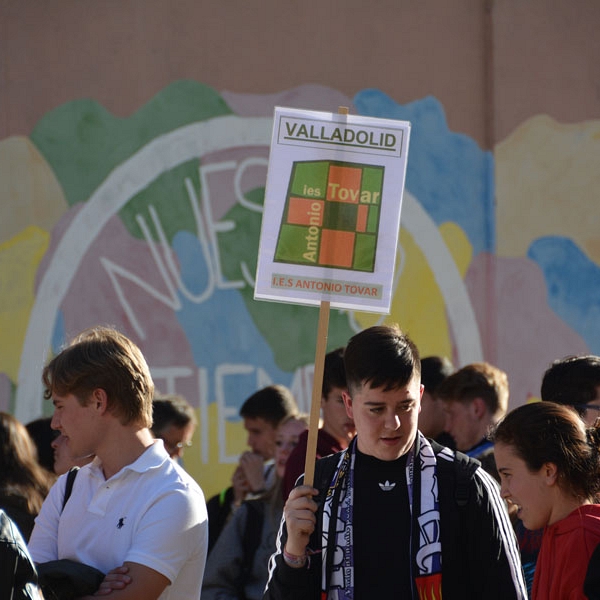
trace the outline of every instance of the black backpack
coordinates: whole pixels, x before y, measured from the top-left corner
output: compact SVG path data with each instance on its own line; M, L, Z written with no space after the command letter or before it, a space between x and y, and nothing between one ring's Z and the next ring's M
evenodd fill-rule
M584 583L584 591L589 600L600 600L600 543L595 549L590 558Z

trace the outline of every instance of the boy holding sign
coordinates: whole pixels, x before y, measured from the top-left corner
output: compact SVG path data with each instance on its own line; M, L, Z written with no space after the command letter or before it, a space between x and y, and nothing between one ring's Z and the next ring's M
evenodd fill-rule
M424 439L416 428L423 388L420 382L420 359L415 345L397 327L374 326L352 337L345 351L345 362L348 390L343 396L348 414L354 419L358 435L344 452L317 461L313 487L301 485L292 490L284 510L284 521L270 566L270 576L265 599L400 597L429 599L446 598L526 599L526 595L515 538L495 481L480 468L478 462Z

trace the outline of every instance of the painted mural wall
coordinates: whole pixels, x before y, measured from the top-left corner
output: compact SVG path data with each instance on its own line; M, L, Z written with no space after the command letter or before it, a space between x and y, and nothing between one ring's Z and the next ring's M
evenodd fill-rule
M210 496L227 484L238 453L245 448L245 437L237 411L254 390L274 382L290 386L304 410L310 402L318 309L252 299L274 105L334 111L342 104L357 114L411 121L412 129L390 316L331 310L328 348L342 346L355 331L379 322L397 322L415 339L423 356L437 353L451 358L456 366L486 359L509 372L512 406L539 395L541 377L551 360L570 354L600 353L600 230L598 202L600 151L600 119L564 124L545 114L531 115L487 151L471 135L449 129L445 104L435 95L416 96L404 103L378 88L358 87L350 94L332 87L304 83L272 93L237 93L219 90L197 79L175 79L126 117L115 115L95 98L75 97L45 112L28 133L0 139L0 410L11 411L25 423L53 409L42 397L41 367L72 335L94 324L113 324L138 343L147 358L158 390L183 394L197 410L199 425L184 463Z

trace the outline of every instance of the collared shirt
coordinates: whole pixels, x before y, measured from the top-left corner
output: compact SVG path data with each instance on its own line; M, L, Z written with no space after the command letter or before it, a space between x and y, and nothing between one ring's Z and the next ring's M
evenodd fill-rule
M105 573L127 561L138 563L153 569L167 577L171 583L160 596L160 600L199 597L206 557L207 539L207 517L204 496L196 482L167 455L161 440L156 440L138 459L108 479L104 478L101 460L97 457L89 464L80 469L74 483L72 495L61 513L67 475L62 476L52 488L38 516L30 542L30 550L35 562L67 558L93 566Z

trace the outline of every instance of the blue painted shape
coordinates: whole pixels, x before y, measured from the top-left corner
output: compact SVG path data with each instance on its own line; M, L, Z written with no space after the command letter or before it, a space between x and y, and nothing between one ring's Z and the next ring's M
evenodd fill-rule
M59 309L56 314L56 315L51 341L51 346L54 354L58 354L61 350L65 343L66 338L65 333L64 316L62 310Z
M226 379L225 397L235 399L231 404L239 408L245 399L257 390L256 379L256 369L260 368L268 374L272 381L289 387L292 383L293 373L283 371L276 366L272 351L254 324L241 295L237 289L226 290L215 288L209 298L199 304L181 296L182 309L175 314L190 344L196 365L212 372L221 364L242 364L255 366L255 371L248 375L236 375ZM173 248L177 255L183 280L191 292L199 294L205 290L210 273L208 264L198 238L185 230L176 234L173 241Z
M494 166L492 153L482 150L470 136L449 131L443 107L437 99L431 96L405 105L400 105L380 90L368 89L360 92L354 97L354 103L360 115L409 121L412 125L408 159L406 187L418 200L437 225L450 221L458 224L468 237L475 254L483 251L495 252Z
M585 340L592 354L600 354L600 267L588 258L572 239L558 236L549 236L535 240L528 249L528 257L539 265L544 275L548 292L548 305Z

